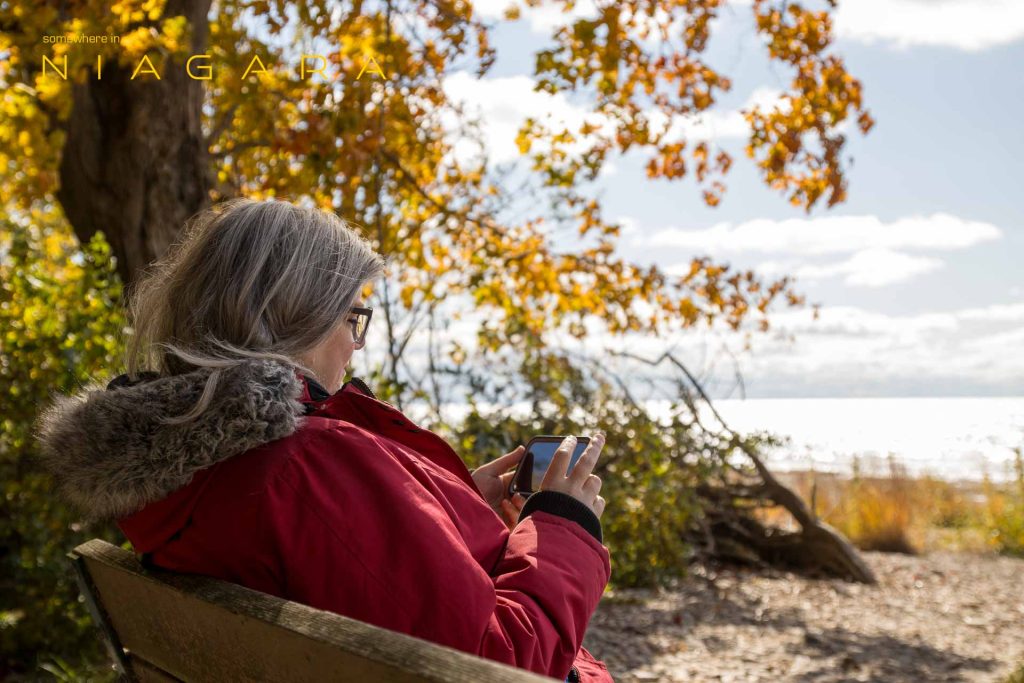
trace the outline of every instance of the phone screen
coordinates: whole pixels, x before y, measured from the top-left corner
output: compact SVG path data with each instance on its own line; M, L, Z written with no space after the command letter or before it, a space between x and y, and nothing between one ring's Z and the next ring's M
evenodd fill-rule
M561 441L533 441L528 452L533 454L532 483L532 491L539 491L545 474L553 458L555 451L561 446ZM567 469L565 473L566 477L572 470L588 445L588 441L580 440L577 445L572 455Z

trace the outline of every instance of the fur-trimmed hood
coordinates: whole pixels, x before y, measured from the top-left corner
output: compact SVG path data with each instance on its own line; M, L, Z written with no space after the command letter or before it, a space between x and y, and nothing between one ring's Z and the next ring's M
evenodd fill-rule
M126 516L186 485L198 471L267 442L288 436L299 428L305 410L301 375L285 364L267 360L247 361L221 372L210 407L194 421L176 425L161 424L158 418L183 415L199 400L211 371L205 368L174 376L145 375L132 384L124 374L107 383L93 382L71 396L55 395L52 403L41 412L36 429L42 463L55 477L60 493L90 520L115 519Z

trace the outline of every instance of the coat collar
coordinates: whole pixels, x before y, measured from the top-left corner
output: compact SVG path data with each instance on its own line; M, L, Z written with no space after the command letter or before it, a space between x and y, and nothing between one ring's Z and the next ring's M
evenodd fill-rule
M276 361L262 359L247 361L223 370L216 382L209 382L211 369L203 368L173 376L162 376L148 371L131 380L123 374L105 383L91 382L71 395L53 395L51 404L41 411L36 427L41 464L53 474L59 492L89 520L121 518L165 497L189 483L197 472L262 444L288 436L300 427L305 415L332 404L336 395L354 392L374 397L361 381L352 380L332 396L293 367ZM209 408L193 421L176 425L163 424L159 418L186 414L206 391L213 392Z
M298 377L303 383L303 391L300 401L307 404L306 414L313 412L319 404L332 398L332 396L316 379L300 373ZM354 376L341 387L336 394L341 394L348 391L355 391L376 399L376 397L363 380Z
M303 395L300 400L305 401L321 401L328 398L330 394L322 385L313 378L306 375L301 375L300 379L305 383Z

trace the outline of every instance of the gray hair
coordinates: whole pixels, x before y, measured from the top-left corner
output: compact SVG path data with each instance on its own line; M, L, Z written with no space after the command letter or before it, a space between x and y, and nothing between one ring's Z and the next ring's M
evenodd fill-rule
M127 375L134 380L142 364L163 375L175 375L205 367L211 373L202 394L191 412L162 420L169 425L193 420L209 407L222 371L252 360L273 360L313 375L297 358L329 337L345 319L365 283L383 274L385 261L360 234L332 212L301 207L286 201L239 198L222 202L194 216L185 226L183 239L150 268L135 287L128 310L133 330L127 353Z

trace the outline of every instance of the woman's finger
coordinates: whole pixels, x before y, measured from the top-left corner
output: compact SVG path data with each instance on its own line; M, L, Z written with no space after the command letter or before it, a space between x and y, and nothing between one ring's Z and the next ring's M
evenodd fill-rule
M510 497L504 497L501 501L503 507L507 506L519 512L525 504L526 499L521 494L517 493Z
M578 485L582 485L590 475L597 461L598 457L605 442L605 435L600 433L590 440L589 444L570 474L570 478Z
M503 499L501 503L507 526L510 528L514 527L518 520L519 510L507 499Z
M577 439L573 434L565 438L556 450L548 467L544 475L540 486L541 490L547 489L557 482L564 478L570 461L571 455L574 451L577 443Z
M586 491L595 495L600 491L603 482L599 476L591 473L583 484L581 488Z
M503 472L509 469L513 466L518 463L525 451L525 447L520 445L510 452L498 457L498 458L479 467L478 470Z

